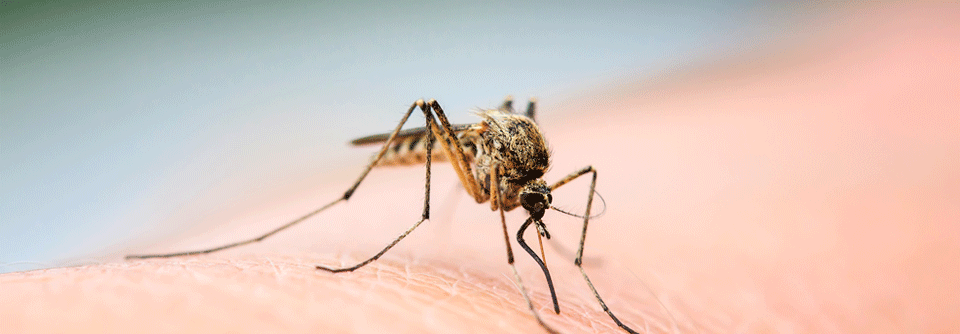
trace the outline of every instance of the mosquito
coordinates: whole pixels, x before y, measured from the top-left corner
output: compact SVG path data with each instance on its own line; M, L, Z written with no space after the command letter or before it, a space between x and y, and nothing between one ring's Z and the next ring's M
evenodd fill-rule
M420 219L375 255L352 266L336 268L318 265L316 269L334 273L354 271L378 259L423 223L430 218L431 161L449 161L466 192L479 204L489 201L492 212L498 210L506 244L507 261L513 272L514 278L532 315L547 332L556 333L539 315L525 289L515 264L504 212L522 207L530 214L516 234L517 241L542 269L549 287L555 312L559 314L560 310L551 276L545 262L525 242L524 233L531 224L536 226L541 256L544 256L541 236L548 239L550 235L542 219L546 210L551 209L584 219L578 250L574 261L603 310L621 328L630 333L638 333L619 320L607 306L592 283L582 266L582 261L587 229L596 188L597 172L591 165L571 173L550 185L542 178L550 163L550 152L535 120L536 101L531 98L523 115L514 111L512 98L508 97L499 108L483 110L476 112L482 119L479 123L451 125L437 100L425 101L421 99L412 104L392 132L357 138L350 143L357 146L381 145L380 150L354 183L341 197L315 210L257 237L207 249L174 253L126 256L127 259L167 258L211 253L260 241L303 221L339 203L349 200L370 171L376 167L395 165L425 165L425 190L423 211ZM573 214L552 206L552 191L588 173L592 175L584 216ZM415 109L421 109L425 118L425 127L401 130Z

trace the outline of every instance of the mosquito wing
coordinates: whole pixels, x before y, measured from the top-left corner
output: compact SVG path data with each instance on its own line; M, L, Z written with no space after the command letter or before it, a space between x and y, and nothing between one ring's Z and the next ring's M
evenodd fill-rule
M420 127L400 131L383 157L376 166L398 166L419 165L424 163L426 158L426 136L429 130L425 127ZM459 144L464 146L468 161L472 161L473 157L476 152L475 147L467 134L471 133L476 124L459 124L450 126ZM382 145L390 138L390 133L383 133L363 137L352 140L351 144L357 146ZM448 160L441 145L442 141L435 137L434 146L431 151L433 161L444 161Z
M355 146L362 146L382 144L388 139L391 133L382 133L380 134L370 135L352 140L351 144ZM427 132L427 127L419 127L417 128L405 129L397 133L395 143L400 143L415 137L417 138L421 138L425 136ZM456 124L451 126L455 134L457 134L470 128L474 124Z

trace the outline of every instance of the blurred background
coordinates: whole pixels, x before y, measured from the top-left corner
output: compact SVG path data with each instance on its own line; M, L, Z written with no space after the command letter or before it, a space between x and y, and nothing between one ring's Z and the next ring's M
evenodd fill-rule
M225 223L221 218L277 202L328 179L354 178L370 155L348 148L350 138L391 130L410 103L419 98L437 98L455 123L474 122L470 109L495 106L509 93L522 100L536 95L542 102L540 115L551 122L603 115L563 115L551 112L551 106L574 102L588 93L627 80L657 80L690 65L748 51L796 34L797 22L823 13L826 9L747 1L708 5L625 2L578 4L487 2L483 4L346 2L282 1L199 2L187 1L105 1L71 2L3 0L0 11L0 273L94 262L132 248Z

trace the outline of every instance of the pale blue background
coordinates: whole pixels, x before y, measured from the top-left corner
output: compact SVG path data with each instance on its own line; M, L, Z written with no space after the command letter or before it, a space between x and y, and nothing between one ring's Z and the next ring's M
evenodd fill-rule
M738 2L713 5L622 2L570 5L550 3L467 3L425 2L407 3L283 1L163 2L122 1L75 3L6 0L0 10L0 272L76 264L122 249L126 244L170 236L207 210L229 210L231 194L248 194L247 202L276 195L270 192L298 182L299 177L360 165L368 158L346 150L346 140L393 127L404 108L417 98L438 98L456 121L471 121L466 109L495 105L506 94L554 101L606 83L667 74L689 63L750 48L775 38L802 14L812 10Z

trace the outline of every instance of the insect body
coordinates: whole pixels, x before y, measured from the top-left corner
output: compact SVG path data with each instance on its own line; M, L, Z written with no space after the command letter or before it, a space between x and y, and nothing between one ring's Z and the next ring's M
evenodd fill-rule
M477 180L480 190L477 202L481 203L490 200L490 179L491 167L496 164L500 165L504 174L501 178L500 189L504 196L502 203L506 212L520 206L519 196L523 187L523 193L538 192L549 197L549 189L541 178L549 166L549 152L546 143L535 122L527 116L510 113L503 109L494 109L477 112L484 120L478 124L452 125L454 145L459 145L464 154L462 163L474 166L471 177ZM424 164L428 150L426 145L428 132L425 127L401 131L383 157L377 162L375 166L416 165ZM382 145L389 137L389 133L358 138L351 142L355 145ZM450 160L441 146L447 143L435 141L430 150L432 162ZM500 204L493 202L494 210Z
M516 269L504 213L521 206L530 214L515 236L519 244L540 266L547 280L556 314L560 311L550 273L544 262L526 243L523 236L526 229L532 224L537 227L538 237L551 238L542 220L546 209L560 210L551 206L552 198L551 191L585 174L592 175L578 252L574 261L603 309L621 328L631 333L637 333L621 322L605 304L582 267L583 252L596 183L596 170L590 166L578 170L550 185L542 178L550 163L548 147L534 119L535 101L529 103L525 114L514 113L509 97L500 108L477 112L483 120L475 124L451 125L439 104L434 100L427 102L420 100L411 105L393 132L359 138L352 141L353 145L382 145L380 150L351 187L338 199L258 237L205 250L153 255L131 255L126 258L171 257L209 253L260 241L350 198L370 171L379 166L424 164L426 168L424 208L421 219L372 257L353 266L340 268L317 266L318 269L335 273L356 270L376 260L408 235L429 217L431 163L435 161L448 161L456 172L465 190L479 203L490 202L491 209L499 212L506 245L508 263L513 271L515 280L533 316L548 332L556 332L541 319L528 296ZM406 130L400 130L414 110L419 108L423 112L426 122L425 127Z

